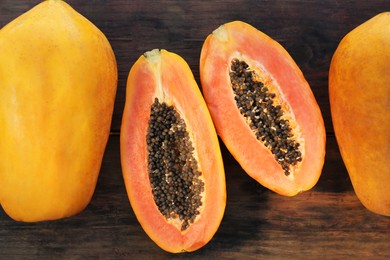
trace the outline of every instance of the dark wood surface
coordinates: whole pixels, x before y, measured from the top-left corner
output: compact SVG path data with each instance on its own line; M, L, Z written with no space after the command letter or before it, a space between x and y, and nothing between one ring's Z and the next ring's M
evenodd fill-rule
M17 258L86 258L90 257L140 259L202 258L207 259L225 258L238 259L259 258L326 259L339 259L390 258L390 218L377 215L366 210L356 198L333 137L328 138L326 162L323 173L317 185L311 190L290 198L278 195L262 187L245 174L223 146L227 186L227 205L224 217L219 229L209 244L195 252L177 255L173 255L162 250L150 240L137 221L128 201L121 173L119 154L119 136L112 135L108 144L95 193L89 206L80 214L67 219L37 223L21 223L11 220L4 212L0 210L0 259Z
M259 258L290 258L337 259L370 257L383 259L390 258L390 218L371 213L362 206L355 195L334 138L330 115L327 86L329 64L334 51L342 37L353 28L378 13L390 10L390 1L354 1L348 0L300 1L296 0L246 1L182 1L178 0L160 1L93 0L89 1L69 0L68 3L94 23L105 33L112 45L118 61L119 79L111 136L107 147L95 193L89 206L79 215L63 220L35 223L21 223L13 221L0 208L0 259L21 258L125 258L129 259L202 258L227 258L236 259ZM156 48L163 48L180 54L189 64L199 83L199 53L205 37L221 24L233 20L242 20L248 22L280 42L290 53L305 74L322 110L328 135L326 160L322 175L318 183L312 190L291 198L280 196L264 188L248 177L222 145L227 182L228 201L224 218L218 231L210 243L194 253L175 255L164 252L149 239L138 223L128 201L121 174L119 155L119 131L125 96L125 86L129 68L143 52ZM0 0L0 28L4 25L39 2L30 0Z

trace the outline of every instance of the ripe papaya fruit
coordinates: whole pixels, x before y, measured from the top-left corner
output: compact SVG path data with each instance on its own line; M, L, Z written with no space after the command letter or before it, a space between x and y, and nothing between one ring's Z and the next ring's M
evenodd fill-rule
M114 53L104 34L89 21L61 0L49 0L41 3L12 21L0 30L0 192L0 202L7 215L16 220L30 222L56 219L71 216L83 210L89 202L93 194L109 134L117 83L117 68Z
M286 50L277 42L250 25L240 21L234 21L221 26L206 38L201 51L200 64L200 73L202 90L217 131L226 146L245 171L262 185L282 195L292 196L311 188L317 183L324 163L326 138L324 124L321 112L309 85L298 67Z
M136 216L145 231L154 242L164 250L174 253L197 250L209 242L218 228L222 219L226 203L226 193L224 168L216 132L206 105L188 64L179 55L163 50L156 49L145 53L139 58L130 70L127 83L126 98L122 121L120 136L121 164L129 200Z
M350 177L356 195L367 209L379 214L390 216L390 168L389 164L390 156L390 39L390 12L384 12L370 19L349 32L340 42L332 58L329 73L329 94L333 126L340 152Z

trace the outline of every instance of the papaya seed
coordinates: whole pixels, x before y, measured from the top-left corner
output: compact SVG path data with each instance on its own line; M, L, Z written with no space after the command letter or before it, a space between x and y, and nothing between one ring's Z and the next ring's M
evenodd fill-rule
M202 174L198 169L198 164L194 156L194 148L187 131L185 122L180 116L173 105L168 105L164 102L160 103L157 97L151 107L151 111L146 138L147 142L148 160L148 171L154 199L159 210L167 219L172 218L178 218L182 221L181 230L186 230L199 214L199 209L202 197L201 194L204 190L204 182L199 178Z
M284 171L285 175L290 175L290 166L294 166L302 160L299 148L299 144L294 140L294 136L288 120L282 118L284 114L281 105L275 105L274 99L278 97L275 93L271 93L267 87L261 82L257 81L255 75L255 71L250 69L248 64L244 61L233 59L231 63L231 70L229 73L233 91L235 95L234 99L240 112L247 120L251 129L253 130L258 140L261 140L266 147L274 154L275 160L280 164Z

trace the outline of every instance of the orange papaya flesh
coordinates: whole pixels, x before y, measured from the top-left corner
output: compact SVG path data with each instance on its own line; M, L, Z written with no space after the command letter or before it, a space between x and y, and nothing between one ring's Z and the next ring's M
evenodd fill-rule
M104 151L109 135L117 84L117 68L114 53L106 37L97 27L63 1L49 0L41 3L12 21L0 30L0 159L0 203L7 214L15 220L30 222L57 219L77 214L85 208L93 195L101 165Z
M371 211L381 215L390 216L390 168L389 164L390 154L390 40L390 12L383 12L366 21L346 34L339 44L332 58L329 73L329 98L333 125L340 152L349 175L355 192L358 198L365 207Z
M264 186L282 195L292 196L311 188L317 183L322 170L325 154L325 129L320 109L310 88L301 71L286 50L279 44L268 36L242 21L234 21L221 26L207 37L202 48L200 60L200 74L203 93L218 133L228 149L246 172Z
M211 240L222 219L226 202L226 193L223 163L218 141L211 117L196 82L188 65L179 55L163 50L153 50L142 55L132 67L128 76L126 100L121 127L121 161L124 179L129 199L136 216L145 231L154 242L166 251L174 253L197 250Z

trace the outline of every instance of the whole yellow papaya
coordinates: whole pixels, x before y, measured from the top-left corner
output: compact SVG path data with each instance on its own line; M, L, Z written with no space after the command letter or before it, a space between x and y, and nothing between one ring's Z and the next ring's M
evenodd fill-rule
M355 193L365 207L374 212L380 214L390 216L390 12L384 12L370 19L347 34L340 43L331 61L329 76L329 92L332 118L335 133L342 157L349 174Z
M7 215L16 220L30 222L63 218L79 213L87 206L93 194L96 184L109 134L117 85L117 68L114 53L104 34L94 25L64 2L59 0L47 0L37 5L8 24L0 30L0 202Z

